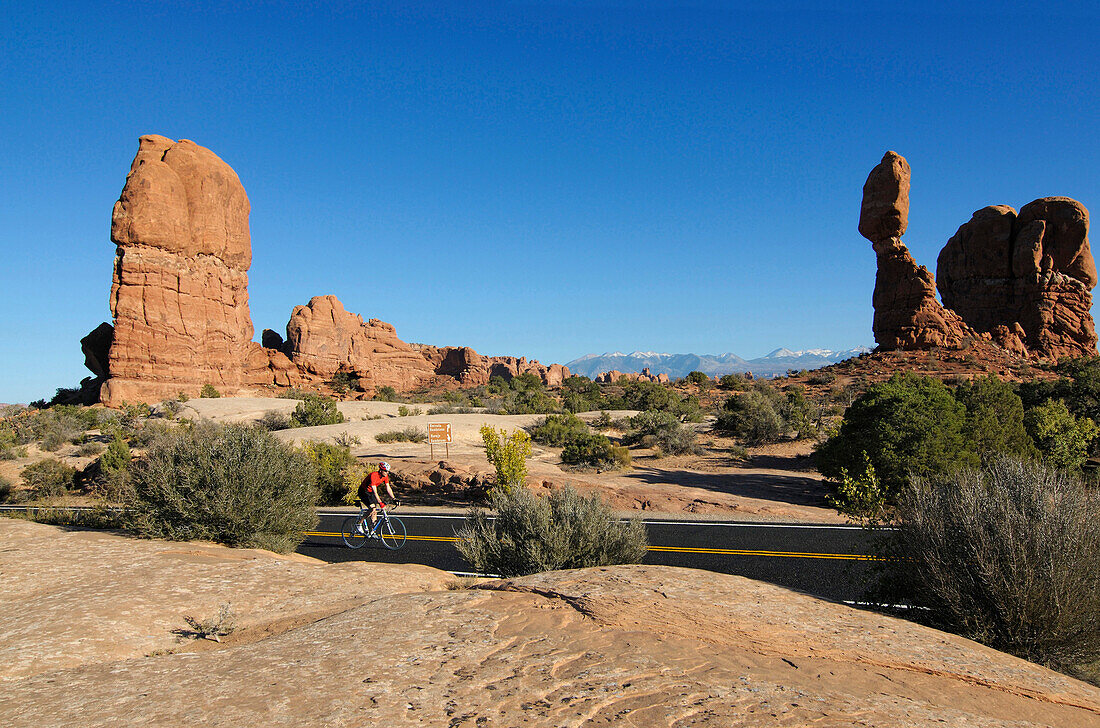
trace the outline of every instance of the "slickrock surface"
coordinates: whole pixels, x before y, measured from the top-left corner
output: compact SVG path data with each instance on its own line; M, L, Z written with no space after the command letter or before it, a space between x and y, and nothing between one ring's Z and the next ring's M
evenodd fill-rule
M1065 196L1038 199L1024 206L1019 214L1006 204L979 209L951 238L939 256L937 268L938 287L945 305L958 312L967 323L979 331L992 332L1000 326L1004 331L993 337L1007 340L1006 348L1022 347L1045 356L1057 357L1095 354L1097 339L1091 314L1091 291L1098 279L1088 240L1088 212L1082 204Z
M229 603L242 630L278 629L279 624L311 622L383 595L440 588L451 576L429 567L377 565L352 562L330 565L297 554L281 555L254 549L230 549L206 543L187 543L129 539L105 532L70 530L0 517L0 582L0 681L11 681L42 673L94 663L132 659L160 650L179 649L173 630L187 629L184 614L203 620L217 615L222 604Z
M458 591L421 591L434 577L423 568L358 565L377 574L372 594L392 591L327 617L219 645L208 642L180 653L122 659L108 651L77 667L42 663L36 674L9 677L0 696L0 714L10 726L156 725L433 726L808 726L1051 726L1085 728L1100 725L1100 689L952 636L742 578L668 567L616 567L549 573ZM5 613L94 638L107 624L68 625L71 613L50 602L51 578L40 569L70 570L74 552L110 562L116 581L154 603L167 589L174 601L123 627L157 632L175 618L197 576L232 591L238 581L263 586L281 604L309 599L310 589L287 590L289 582L259 559L245 559L234 573L216 573L223 556L178 544L175 553L129 555L134 543L114 536L63 533L46 526L17 528L4 527L5 541L22 552L24 542L45 536L55 539L27 568L19 567L17 602L5 604ZM57 590L75 599L100 591L91 577ZM400 594L399 570L410 568L416 588ZM313 566L337 589L347 573ZM129 609L122 594L113 604L118 615ZM76 538L84 539L82 553L67 549ZM107 635L122 642L127 632Z
M251 255L248 198L235 172L213 152L190 141L150 135L140 137L139 148L112 217L111 236L117 247L110 302L115 321L109 360L109 377L100 396L108 404L172 396L182 389L190 390L206 383L231 387L240 385L252 342L253 329L249 313L247 286Z

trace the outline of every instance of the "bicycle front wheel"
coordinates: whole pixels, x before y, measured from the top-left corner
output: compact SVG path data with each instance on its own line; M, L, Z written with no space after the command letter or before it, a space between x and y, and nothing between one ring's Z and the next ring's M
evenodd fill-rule
M350 516L343 520L341 531L341 537L346 546L353 549L361 548L367 542L367 537L362 529L366 527L365 521L360 528L360 518L357 516Z
M395 517L389 517L379 524L378 532L384 546L389 549L394 550L399 549L405 543L406 537L406 530L401 520Z

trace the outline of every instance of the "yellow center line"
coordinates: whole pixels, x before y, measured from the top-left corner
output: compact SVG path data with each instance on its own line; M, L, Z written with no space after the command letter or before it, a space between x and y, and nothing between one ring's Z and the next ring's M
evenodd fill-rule
M648 551L699 554L733 555L746 556L763 556L793 558L809 558L847 560L881 560L881 558L862 554L833 554L759 550L662 546L649 546ZM440 536L425 536L409 535L406 539L411 540L441 542L456 542L459 538ZM341 538L340 532L305 532L306 536Z

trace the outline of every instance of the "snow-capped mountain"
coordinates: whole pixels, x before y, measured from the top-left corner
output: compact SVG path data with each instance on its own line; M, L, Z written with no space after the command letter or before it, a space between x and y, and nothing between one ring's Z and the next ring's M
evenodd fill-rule
M870 351L868 347L858 347L844 351L821 349L792 350L787 348L779 348L762 357L747 360L733 353L713 355L678 354L647 352L588 354L568 363L569 370L576 374L593 377L600 373L614 370L624 372L639 372L648 367L653 374L665 373L672 378L682 377L693 371L700 371L711 376L720 376L725 374L750 372L758 376L773 376L786 373L790 369L814 369L848 359Z

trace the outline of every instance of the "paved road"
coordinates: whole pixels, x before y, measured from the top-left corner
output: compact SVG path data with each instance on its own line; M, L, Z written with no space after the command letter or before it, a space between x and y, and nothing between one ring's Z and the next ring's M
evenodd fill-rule
M680 566L741 575L840 601L858 601L863 598L865 585L873 564L864 557L871 552L867 535L859 528L846 526L646 520L651 548L644 562L648 564ZM396 513L405 523L409 537L404 547L397 551L385 550L380 543L372 542L357 551L344 547L339 538L339 525L346 514L322 513L319 527L308 535L298 552L330 562L360 560L396 563L419 563L454 572L470 572L471 568L454 547L454 534L462 525L462 516L400 512Z

